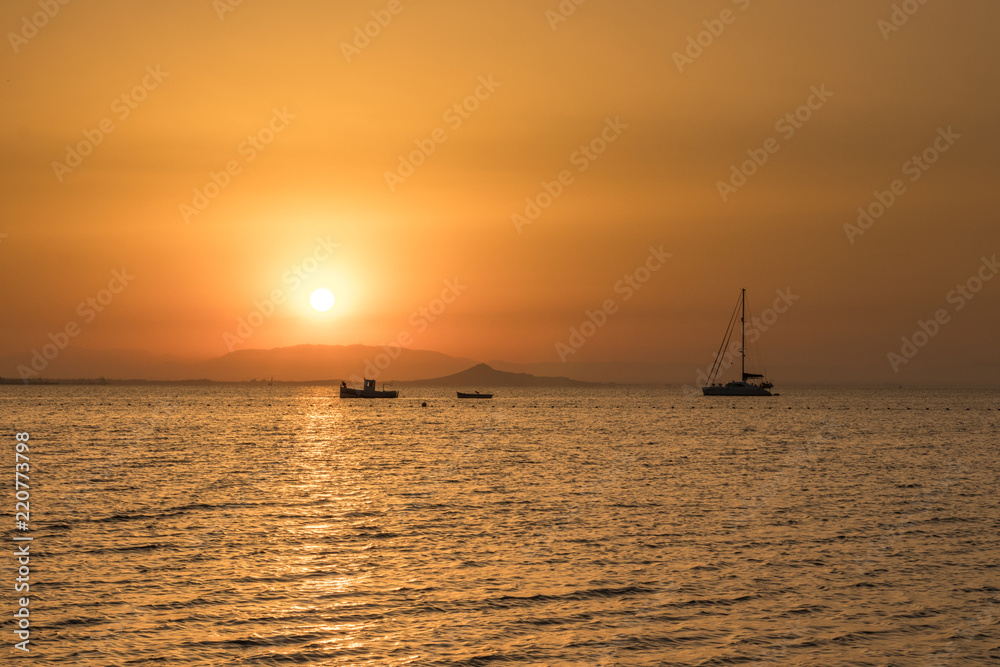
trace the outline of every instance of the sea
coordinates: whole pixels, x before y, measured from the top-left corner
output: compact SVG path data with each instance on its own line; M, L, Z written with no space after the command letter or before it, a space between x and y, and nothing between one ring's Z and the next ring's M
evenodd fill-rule
M773 398L705 398L672 386L498 390L493 400L457 400L454 389L402 387L398 400L339 399L336 386L0 386L4 540L0 560L3 665L380 665L998 665L1000 652L1000 391L786 387ZM30 517L16 517L19 490L30 496ZM31 588L14 592L20 575Z

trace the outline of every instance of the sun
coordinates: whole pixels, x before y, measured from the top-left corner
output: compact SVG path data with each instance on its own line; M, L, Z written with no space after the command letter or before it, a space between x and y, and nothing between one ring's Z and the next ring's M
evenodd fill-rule
M335 305L335 296L329 289L323 288L318 288L311 293L310 298L310 304L316 311L323 312L329 311Z

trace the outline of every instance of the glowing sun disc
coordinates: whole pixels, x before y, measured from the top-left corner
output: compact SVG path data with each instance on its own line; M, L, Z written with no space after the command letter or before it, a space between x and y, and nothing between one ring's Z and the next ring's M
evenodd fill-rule
M323 312L329 311L335 305L335 295L328 289L324 288L320 288L313 291L310 296L310 304L316 311Z

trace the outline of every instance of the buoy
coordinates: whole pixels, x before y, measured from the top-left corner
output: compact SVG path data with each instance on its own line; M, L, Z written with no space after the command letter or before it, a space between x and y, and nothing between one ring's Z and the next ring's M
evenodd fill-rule
M427 407L427 403L425 402L423 402L422 405L422 407Z

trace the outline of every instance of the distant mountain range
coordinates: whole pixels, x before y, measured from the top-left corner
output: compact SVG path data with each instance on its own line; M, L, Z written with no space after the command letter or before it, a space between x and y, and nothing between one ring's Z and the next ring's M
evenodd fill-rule
M239 350L217 357L199 361L130 350L92 350L68 348L51 360L36 359L35 368L41 367L40 377L59 379L87 378L138 379L161 381L197 380L240 381L273 377L277 380L300 382L337 379L360 381L361 376L376 377L381 380L408 380L437 377L467 369L479 362L426 350L394 349L359 345L341 346L319 345L301 345L281 348ZM0 377L22 378L17 366L32 368L32 353L0 356Z
M548 386L567 386L564 382L666 385L698 385L699 366L692 363L585 362L517 364L493 359L487 366L476 360L425 350L397 349L360 345L301 345L290 347L240 350L211 359L197 360L133 350L92 350L70 347L61 351L50 360L30 352L0 355L0 378L21 380L20 368L34 369L32 377L64 380L85 378L119 380L241 382L274 378L276 382L360 381L363 376L383 381L434 383L467 387L510 386L539 386L536 380ZM770 375L779 389L792 383L829 384L956 386L955 377L977 378L958 386L996 387L1000 364L987 362L968 368L929 363L894 376L887 367L860 372L854 369L830 366L771 366ZM486 370L524 376L519 379L498 375L482 375Z
M289 382L350 381L359 382L362 377L374 377L381 381L434 383L438 386L581 386L587 384L661 384L693 382L696 374L695 366L682 364L600 363L552 363L518 364L494 360L487 365L475 360L426 350L394 349L361 345L301 345L281 348L240 350L207 360L194 360L133 350L95 350L68 348L51 360L35 358L35 367L43 370L32 377L66 380L88 378L97 379L167 381L202 380L221 382L240 382L263 379ZM0 377L22 379L17 367L32 368L32 353L0 356ZM487 378L482 375L487 369L495 374Z
M455 387L471 389L488 389L500 387L567 387L594 386L595 383L584 382L564 377L541 377L526 373L514 373L497 370L486 364L480 364L455 374L433 379L400 382L399 384L438 387Z
M616 362L556 362L521 364L507 362L500 360L492 360L487 363L494 368L505 371L545 375L564 376L584 382L627 384L675 384L694 383L697 376L697 369L694 364L664 363Z
M32 376L53 379L103 378L122 380L178 381L189 380L208 380L222 382L236 382L274 378L279 381L300 382L339 380L360 381L360 377L375 377L381 381L437 381L443 377L474 369L480 361L431 351L406 349L395 350L363 345L302 345L282 348L240 350L207 360L196 360L132 350L92 350L68 347L51 360L33 356L30 352L0 356L0 377L22 379L18 367L42 370ZM488 368L509 373L585 383L681 384L694 382L696 371L694 364L598 363L549 363L519 364L490 360ZM524 377L515 385L505 383L512 378L498 379L493 386L533 386ZM471 376L468 382L456 377L457 384L477 384Z

